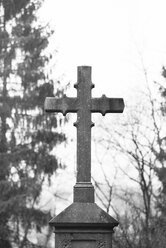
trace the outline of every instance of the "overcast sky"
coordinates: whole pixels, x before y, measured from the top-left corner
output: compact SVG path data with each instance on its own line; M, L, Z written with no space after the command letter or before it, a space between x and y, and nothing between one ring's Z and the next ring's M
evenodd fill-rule
M88 65L92 66L92 79L96 87L93 91L94 95L101 95L103 92L109 96L121 96L126 94L126 90L131 92L135 87L135 85L139 85L143 83L141 75L140 53L143 59L145 66L148 70L150 79L156 80L160 73L162 65L166 64L166 16L165 12L166 8L166 1L164 0L107 0L45 0L42 12L42 18L50 22L55 31L54 38L52 44L58 51L56 58L55 76L63 81L68 82L75 83L76 79L76 67L79 65Z

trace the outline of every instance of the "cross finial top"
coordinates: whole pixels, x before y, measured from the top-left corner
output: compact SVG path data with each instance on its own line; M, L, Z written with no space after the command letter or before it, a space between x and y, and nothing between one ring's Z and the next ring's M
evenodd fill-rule
M122 113L124 109L124 102L122 98L108 98L104 95L100 98L91 98L91 90L94 86L91 81L91 67L87 66L79 66L77 69L77 82L74 86L77 90L77 98L70 98L64 95L63 97L58 99L53 97L47 97L45 101L45 108L46 112L62 112L63 115L66 115L66 113L71 112L77 113L77 121L75 125L77 128L77 182L75 186L74 197L74 201L94 202L94 192L93 187L91 183L91 127L93 126L91 120L91 113L95 113L100 112L103 116L107 113Z

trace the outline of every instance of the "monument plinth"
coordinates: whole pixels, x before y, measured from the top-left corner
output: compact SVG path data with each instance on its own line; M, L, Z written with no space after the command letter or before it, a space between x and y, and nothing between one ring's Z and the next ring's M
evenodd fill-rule
M75 124L77 131L77 179L76 184L74 187L74 202L67 208L49 222L54 227L55 235L55 248L92 248L97 247L108 248L112 247L112 238L113 228L118 225L118 222L99 207L94 201L94 188L91 182L91 128L93 124L91 120L91 113L100 112L103 116L107 113L122 113L124 109L124 102L122 98L108 98L104 95L100 98L91 98L91 90L94 86L91 81L91 67L87 66L79 66L77 72L77 84L74 86L77 90L77 98L71 98L64 96L58 99L53 97L47 97L45 101L45 108L46 112L62 112L64 116L69 112L77 113L77 120Z

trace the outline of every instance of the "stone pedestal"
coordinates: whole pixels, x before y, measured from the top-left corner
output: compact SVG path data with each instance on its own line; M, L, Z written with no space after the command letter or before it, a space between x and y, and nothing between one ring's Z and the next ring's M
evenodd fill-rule
M50 221L50 225L54 227L55 237L55 248L112 248L112 240L113 228L118 225L118 222L99 207L97 204L93 203L75 202Z

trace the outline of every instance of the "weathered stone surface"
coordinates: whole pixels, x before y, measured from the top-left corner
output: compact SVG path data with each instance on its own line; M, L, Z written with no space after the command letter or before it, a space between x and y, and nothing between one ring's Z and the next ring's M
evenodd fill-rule
M74 202L81 202L94 203L94 188L91 182L84 183L83 181L83 183L79 182L80 183L76 183L76 185L74 187L74 199L73 197Z
M87 227L79 229L75 228L69 229L55 229L55 233L56 237L55 241L56 245L57 248L112 248L112 231L110 230L99 228L97 229L93 228L89 229Z
M75 124L74 124L77 128L77 181L76 186L74 190L74 201L86 202L93 202L94 196L92 195L94 191L92 184L90 190L88 183L91 183L91 128L93 124L91 120L91 113L95 113L100 112L103 116L107 113L122 113L124 109L124 102L122 98L108 98L104 95L100 98L91 98L91 91L94 86L91 81L91 67L87 66L81 66L77 68L77 77L78 81L74 86L77 90L77 98L70 98L65 95L61 98L47 97L45 101L45 108L46 112L62 112L64 116L69 112L77 113L77 120ZM81 182L85 187L80 187ZM79 197L80 192L81 196Z
M55 228L60 227L80 227L97 227L108 228L112 228L118 225L118 222L112 217L104 211L95 203L73 203L67 208L49 222L51 226L52 224Z

